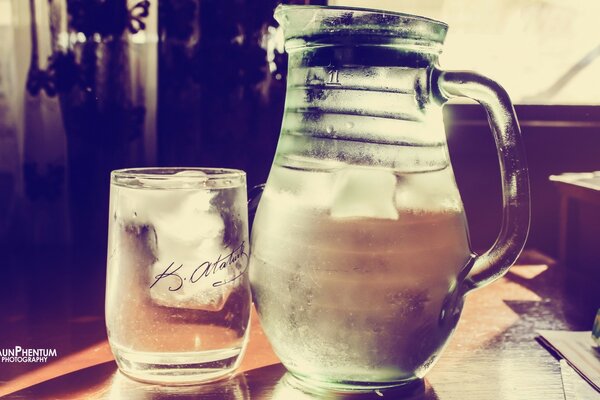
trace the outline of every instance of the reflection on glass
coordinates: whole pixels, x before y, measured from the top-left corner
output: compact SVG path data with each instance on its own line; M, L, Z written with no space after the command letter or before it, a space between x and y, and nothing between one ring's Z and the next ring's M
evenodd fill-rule
M310 388L303 385L302 382L289 373L286 373L275 386L272 397L273 400L310 400L314 399L325 400L359 400L384 399L388 398L392 399L417 400L437 400L438 398L432 387L426 381L418 381L410 385L396 389L390 390L373 390L372 392L362 393L337 392L323 389Z
M243 400L250 399L249 393L245 377L242 373L228 380L195 386L186 386L170 387L145 384L134 381L130 379L118 372L114 376L109 388L100 399L154 400L171 399L183 400L187 399L226 400Z

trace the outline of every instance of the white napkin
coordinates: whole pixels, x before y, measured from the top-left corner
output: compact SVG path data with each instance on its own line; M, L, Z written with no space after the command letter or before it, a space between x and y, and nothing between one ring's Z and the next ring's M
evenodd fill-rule
M556 331L540 330L538 333L545 344L549 346L568 362L583 378L600 393L600 352L593 347L593 342L591 336L591 331Z

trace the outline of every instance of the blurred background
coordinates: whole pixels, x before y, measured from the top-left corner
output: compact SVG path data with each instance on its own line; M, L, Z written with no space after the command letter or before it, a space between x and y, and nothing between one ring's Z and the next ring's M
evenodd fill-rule
M119 168L149 166L224 166L246 170L249 188L266 180L279 134L285 93L286 59L273 13L277 0L0 0L0 240L2 272L5 276L0 302L12 337L26 334L33 328L18 322L35 317L42 331L47 317L38 305L50 299L67 318L102 314L110 170ZM512 96L525 138L532 188L532 227L527 247L553 257L559 257L561 196L548 176L569 172L600 171L600 24L600 3L596 0L563 1L559 0L351 0L285 2L380 8L421 15L447 22L451 26L440 63L443 69L474 69L501 83ZM466 209L474 249L485 249L493 242L500 224L501 192L496 148L484 112L477 104L453 103L444 108L451 156ZM598 208L588 207L579 219L600 221ZM600 258L595 241L587 240L589 259ZM600 266L590 261L585 268L598 271Z

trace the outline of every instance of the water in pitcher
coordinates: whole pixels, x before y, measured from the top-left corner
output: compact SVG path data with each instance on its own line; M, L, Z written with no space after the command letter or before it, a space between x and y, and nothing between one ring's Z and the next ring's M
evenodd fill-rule
M249 317L249 285L247 277L248 249L245 188L196 188L173 190L162 188L122 187L113 184L111 191L110 227L106 305L108 334L114 354L124 372L140 380L154 381L157 377L171 383L185 383L197 379L208 380L236 367L246 342Z
M330 382L386 382L410 380L424 375L443 346L458 317L446 321L457 286L456 278L471 257L463 209L450 166L434 171L406 174L389 169L340 166L318 169L304 168L293 162L275 162L254 223L250 273L261 322L276 351L288 369L298 376Z
M437 67L448 25L418 16L366 9L281 5L274 15L283 28L288 65L285 111L274 162L253 225L250 273L254 298L266 334L285 367L305 386L346 391L369 391L403 385L422 377L434 363L457 323L465 293L500 276L514 260L524 244L529 219L527 177L518 128L506 93L495 83L479 75L466 72L444 72ZM462 204L450 163L441 107L449 97L468 96L485 104L499 150L505 208L500 236L485 257L471 255Z

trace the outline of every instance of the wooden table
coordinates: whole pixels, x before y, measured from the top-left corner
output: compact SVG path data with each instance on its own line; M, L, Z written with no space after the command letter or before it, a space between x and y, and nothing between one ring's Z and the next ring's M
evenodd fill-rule
M598 256L597 246L598 226L596 222L600 212L600 172L593 173L571 173L550 176L550 180L554 182L560 194L560 204L559 257L562 263L576 269L583 268L598 267L600 263ZM586 244L593 249L593 255L586 251ZM586 239L593 242L589 244L585 243Z
M17 345L32 347L54 347L59 356L46 364L0 364L0 396L6 395L6 399L207 399L273 399L286 400L320 398L336 399L347 397L332 395L311 396L289 386L284 369L271 349L254 313L252 320L251 337L248 350L238 375L230 380L196 387L172 388L141 384L130 380L118 372L107 343L102 315L87 312L80 299L87 298L91 309L99 304L92 296L102 296L103 284L100 277L83 289L76 278L68 295L69 288L56 289L58 268L68 268L54 259L50 274L48 265L38 271L43 277L18 279L15 271L9 276L18 289L2 297L0 349ZM469 295L457 331L437 364L422 383L404 391L383 393L383 398L436 399L522 399L565 400L559 362L536 341L536 329L590 330L593 317L569 302L564 271L550 259L534 252L527 252L503 279ZM15 268L21 261L17 256L9 266ZM357 398L382 398L378 393ZM30 294L14 297L19 289ZM32 295L32 290L46 290Z

